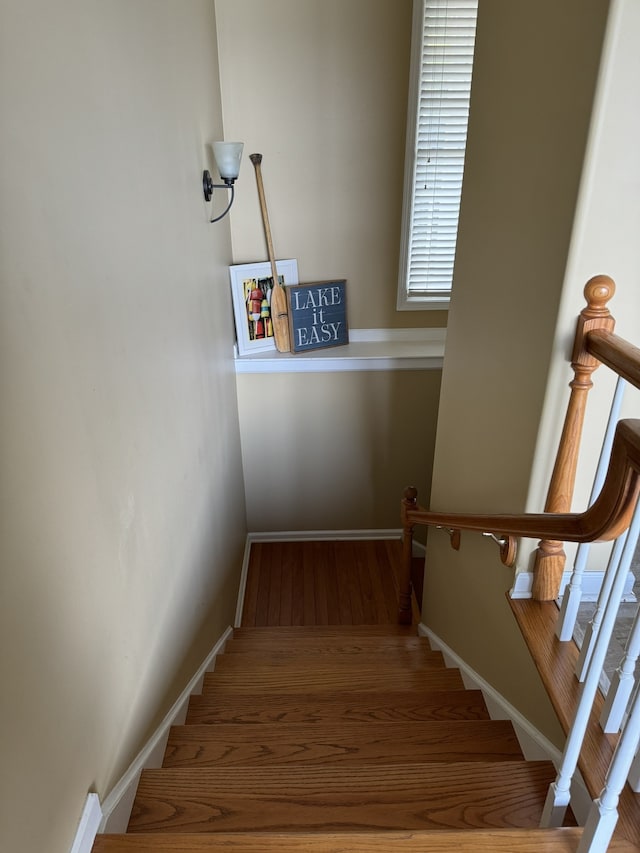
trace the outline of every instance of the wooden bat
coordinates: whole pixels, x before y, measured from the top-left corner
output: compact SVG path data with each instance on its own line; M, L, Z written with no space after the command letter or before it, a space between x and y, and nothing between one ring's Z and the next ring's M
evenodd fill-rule
M271 266L273 285L270 307L276 349L280 352L287 352L291 351L288 317L287 299L284 289L279 282L264 191L261 168L262 154L250 154L251 161L255 167L257 186L267 246L268 255Z

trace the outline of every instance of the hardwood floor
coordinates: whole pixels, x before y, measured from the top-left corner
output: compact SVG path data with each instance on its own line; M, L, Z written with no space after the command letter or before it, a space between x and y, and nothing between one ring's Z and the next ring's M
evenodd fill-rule
M401 540L343 541L308 541L252 543L242 619L242 626L250 627L271 626L339 625L397 625L398 592L397 573L401 557ZM414 604L414 625L419 621L419 612Z

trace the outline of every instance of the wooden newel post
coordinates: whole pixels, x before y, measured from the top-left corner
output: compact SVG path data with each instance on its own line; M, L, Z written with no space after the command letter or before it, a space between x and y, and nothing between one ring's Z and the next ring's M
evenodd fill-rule
M545 512L554 513L570 512L575 482L578 456L588 393L592 386L591 375L601 363L586 350L586 334L599 328L612 332L616 323L606 305L615 293L615 284L609 276L601 275L590 279L583 290L587 305L579 315L571 362L575 377L570 384L571 392L552 476L545 505ZM540 601L554 600L558 596L566 558L562 541L540 540L536 553L534 569L533 598Z
M403 543L402 562L399 580L399 597L398 620L399 624L408 625L412 624L411 583L411 575L413 534L414 524L409 519L408 515L409 511L417 509L417 489L409 486L405 491L401 503L401 519L403 534Z

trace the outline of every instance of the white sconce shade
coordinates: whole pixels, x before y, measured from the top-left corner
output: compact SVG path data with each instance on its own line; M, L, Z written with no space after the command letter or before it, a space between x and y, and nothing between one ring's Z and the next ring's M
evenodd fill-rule
M202 174L202 187L205 201L210 203L215 189L223 189L230 192L229 204L220 215L210 219L211 223L221 220L229 211L233 203L235 194L235 182L238 177L243 149L243 142L228 142L218 141L212 143L214 157L220 176L224 183L220 184L215 184L209 171L205 169Z
M226 142L218 141L212 143L214 156L219 173L223 180L232 182L238 177L243 148L243 142Z

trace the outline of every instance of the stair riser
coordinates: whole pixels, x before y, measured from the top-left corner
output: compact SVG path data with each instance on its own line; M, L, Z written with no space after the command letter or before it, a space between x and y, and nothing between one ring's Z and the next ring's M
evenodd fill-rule
M412 637L368 637L354 638L340 642L330 637L309 637L289 639L263 637L259 639L232 639L227 642L224 649L225 654L242 654L247 653L293 655L297 654L320 655L324 654L335 656L364 653L377 655L392 654L398 651L410 652L423 650L432 651L426 638Z
M379 625L318 625L263 627L242 627L234 628L233 639L261 638L272 637L281 639L287 637L302 639L309 637L336 637L343 641L348 638L361 637L416 637L416 627L390 624L381 624Z
M270 653L249 652L234 654L224 654L216 656L215 671L226 671L275 668L306 669L319 666L341 668L357 667L358 669L384 667L382 668L397 667L409 670L445 668L442 652L420 649L415 651L391 650L381 655L365 653L356 654L352 653L334 655L328 654L317 655L309 654L302 650L289 653Z

